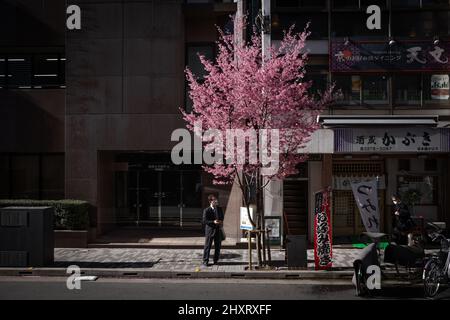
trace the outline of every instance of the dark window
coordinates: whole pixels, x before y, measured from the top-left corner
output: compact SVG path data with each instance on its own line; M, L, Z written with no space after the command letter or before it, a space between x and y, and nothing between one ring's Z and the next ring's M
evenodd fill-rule
M370 104L388 104L388 87L387 76L383 75L372 75L370 76L364 76L362 81L363 85L363 102Z
M210 44L205 44L201 45L187 45L187 66L197 78L201 81L204 76L206 75L206 71L203 66L199 58L199 54L204 56L207 60L212 61L214 60L214 45ZM185 99L185 108L187 112L192 112L192 101L189 96L189 87L186 81L186 88L185 92L186 96Z
M4 199L8 199L10 196L10 174L9 161L9 157L6 155L0 155L0 198Z
M11 157L12 191L11 189L12 198L19 199L39 199L39 155L15 155Z
M311 86L308 91L312 96L313 94L315 98L319 98L321 93L322 93L326 90L328 81L327 74L319 74L309 73L307 72L305 77L305 81L311 81Z
M6 85L6 76L7 78L6 69L6 57L2 56L0 56L0 89L4 88Z
M333 77L333 81L335 82L336 88L340 94L337 103L342 104L359 105L361 101L361 77L358 75L338 75Z
M437 160L435 159L425 159L424 164L424 170L427 171L437 171Z
M354 8L356 9L359 8L359 0L333 0L333 8L335 9Z
M362 38L366 39L371 38L371 39L378 38L384 38L388 36L388 12L381 12L381 29L369 30L366 25L367 20L368 16L364 11L359 12L333 12L331 18L331 37L349 37L355 39Z
M425 7L442 6L450 6L450 1L448 0L422 0L422 6Z
M325 9L326 7L327 0L276 0L275 5L276 7L281 8L296 8L300 7L309 8L320 8Z
M450 11L440 10L442 11L431 11L409 12L392 12L392 33L394 37L398 37L421 38L439 36L446 36L450 35Z
M32 79L31 75L32 71L32 57L28 55L18 55L16 56L8 56L7 61L8 76L7 83L9 88L31 88L32 84Z
M34 58L33 83L34 87L52 87L57 86L61 83L59 79L59 56L47 54L48 55L35 55Z
M399 159L398 162L398 171L410 171L410 160L408 159Z
M25 199L64 199L64 175L65 166L63 154L10 154L12 155L4 154L0 156L0 198Z
M387 1L385 0L361 0L361 7L364 9L371 5L378 5L381 9L386 8L387 8ZM402 1L404 0L400 0ZM393 2L395 2L394 0Z
M278 13L272 15L272 35L273 39L278 40L282 39L284 31L288 30L292 25L295 25L294 32L302 32L309 22L309 30L311 34L308 39L322 39L328 37L328 22L327 13L318 13L298 14Z
M402 8L409 7L407 8L416 7L420 7L420 0L404 0L398 1L392 1L392 7L395 8Z
M412 105L416 105L420 104L421 100L421 75L396 75L394 79L395 94L394 98L396 104L401 104L405 105L408 104Z
M41 199L64 199L64 178L65 174L64 172L65 168L64 163L64 155L56 155L41 155Z
M389 100L388 89L388 79L386 75L367 75L362 76L358 75L338 75L333 77L333 81L335 82L337 91L339 89L341 94L338 100L338 104L348 104L353 105L366 104L371 105L388 104Z
M39 88L58 87L65 87L65 59L59 54L47 54L25 55L18 54L14 55L8 55L0 56L0 88L23 89Z

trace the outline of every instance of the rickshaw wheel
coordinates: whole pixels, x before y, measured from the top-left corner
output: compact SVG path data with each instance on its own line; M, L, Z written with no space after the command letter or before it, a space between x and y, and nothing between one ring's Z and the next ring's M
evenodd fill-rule
M365 278L363 274L361 266L359 266L357 270L356 277L356 295L362 297L362 296L366 296L368 292L368 290L365 285Z

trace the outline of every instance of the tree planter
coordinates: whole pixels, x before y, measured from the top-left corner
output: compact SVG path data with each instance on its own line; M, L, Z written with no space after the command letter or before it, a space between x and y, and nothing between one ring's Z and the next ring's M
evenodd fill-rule
M88 240L88 231L84 230L54 230L55 242L55 248L87 248Z

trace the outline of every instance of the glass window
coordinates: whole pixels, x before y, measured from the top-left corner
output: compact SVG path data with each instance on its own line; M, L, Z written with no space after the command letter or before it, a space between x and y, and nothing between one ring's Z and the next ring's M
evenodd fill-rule
M448 6L450 5L450 1L448 0L422 0L422 5L423 7L432 6Z
M311 34L308 39L322 39L328 37L328 22L327 13L318 13L298 14L278 13L272 15L272 35L273 39L278 40L282 39L284 31L289 29L295 23L295 32L299 32L303 31L309 21L310 24L309 27Z
M6 59L4 56L0 56L0 89L5 88L6 84L6 80L7 76L6 71Z
M395 93L394 100L396 104L401 104L416 105L420 104L421 96L421 75L397 75L394 79Z
M7 60L8 66L8 73L9 71L8 80L8 87L13 88L31 88L32 82L31 72L32 68L32 61L31 56L19 55L21 56L9 56Z
M10 196L10 184L9 186L10 181L9 170L10 172L9 165L9 156L5 155L0 155L0 198L4 199L8 199Z
M41 199L64 199L64 155L42 155L41 160Z
M204 55L207 60L214 61L214 47L211 43L211 45L188 45L187 50L187 66L192 72L201 81L206 74L206 72L198 56L198 54ZM189 86L186 80L185 93L185 108L187 112L192 112L192 101L189 96Z
M420 7L420 0L403 0L399 1L392 1L392 4L391 4L393 8L413 7Z
M325 9L326 7L327 0L276 0L275 5L276 7L281 8L296 8L300 7L311 8L321 8Z
M450 105L449 95L450 97L449 90L449 74L425 74L423 77L424 102L424 104L441 105Z
M387 8L387 1L385 0L361 0L361 7L365 9L366 8L371 5L377 5L381 8Z
M15 155L11 157L12 191L11 189L12 198L19 199L39 199L39 155Z
M410 12L392 12L392 32L393 36L402 37L418 38L440 36L446 36L450 35L450 11L432 11Z
M336 9L357 8L359 8L359 0L333 0L333 8Z
M387 76L383 75L372 75L370 76L364 76L362 81L363 85L363 103L372 104L388 104L388 87Z
M398 176L397 185L399 195L404 202L409 206L414 205L433 205L437 203L437 187L438 177L432 176L408 175Z
M353 105L360 104L361 94L361 77L358 75L338 75L333 77L333 80L336 86L336 90L339 90L340 94L340 98L337 102L340 104L348 104Z
M366 25L368 15L364 12L333 12L331 18L331 37L348 37L356 39L361 38L367 39L380 38L384 38L388 36L388 12L381 12L381 29L369 30Z
M327 78L327 74L316 74L312 73L312 74L307 72L305 77L305 81L311 81L311 86L308 91L312 96L313 94L315 98L319 98L321 93L322 93L326 90L328 81Z
M38 55L34 56L34 66L33 83L35 87L51 87L59 85L59 59L58 55L45 54L47 55Z

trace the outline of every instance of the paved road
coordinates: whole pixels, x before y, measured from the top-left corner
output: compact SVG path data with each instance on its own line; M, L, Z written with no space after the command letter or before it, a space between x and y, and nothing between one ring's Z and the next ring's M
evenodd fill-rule
M227 279L99 279L94 282L81 282L81 290L68 290L66 286L66 278L22 277L0 277L0 300L23 299L73 299L82 300L86 299L117 300L139 299L154 300L207 300L211 299L228 300L293 300L330 299L334 300L345 299L357 300L361 298L355 296L353 286L347 281L335 281L331 284L318 281L294 280L259 280ZM422 288L410 288L387 289L378 296L372 299L423 299ZM441 293L440 298L450 298L450 289Z

